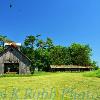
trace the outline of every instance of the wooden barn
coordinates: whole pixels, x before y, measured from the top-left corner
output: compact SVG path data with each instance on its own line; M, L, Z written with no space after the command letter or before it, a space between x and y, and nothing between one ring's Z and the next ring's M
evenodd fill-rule
M9 73L25 74L29 74L30 73L30 69L31 63L30 59L21 52L18 48L13 45L11 45L7 47L0 55L0 74Z
M90 71L94 69L90 66L84 66L70 65L50 65L50 69L52 72L57 71Z

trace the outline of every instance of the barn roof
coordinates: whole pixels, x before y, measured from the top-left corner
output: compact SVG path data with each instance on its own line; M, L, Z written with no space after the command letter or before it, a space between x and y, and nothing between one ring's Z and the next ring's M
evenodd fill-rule
M93 68L90 66L84 66L72 65L50 65L51 68Z
M18 52L27 59L31 62L31 60L25 55L15 47L11 45L12 46L10 46L2 52L0 53L0 57L1 56L6 52L10 50L11 48L17 51Z

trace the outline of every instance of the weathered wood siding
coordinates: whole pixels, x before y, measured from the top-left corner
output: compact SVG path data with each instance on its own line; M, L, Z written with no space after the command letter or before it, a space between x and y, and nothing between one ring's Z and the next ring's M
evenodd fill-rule
M25 74L30 73L30 68L31 64L29 60L26 58L28 57L26 57L22 54L19 52L17 52L19 51L13 48L10 48L2 54L0 56L0 74L3 74L4 72L4 63L19 63L19 74Z
M50 65L50 71L91 71L92 69L92 67L90 66L85 66L71 65Z

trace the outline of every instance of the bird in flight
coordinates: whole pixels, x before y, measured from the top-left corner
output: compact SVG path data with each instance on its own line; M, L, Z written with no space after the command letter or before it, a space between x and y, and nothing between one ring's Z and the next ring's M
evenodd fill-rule
M10 4L9 7L12 8L12 4Z

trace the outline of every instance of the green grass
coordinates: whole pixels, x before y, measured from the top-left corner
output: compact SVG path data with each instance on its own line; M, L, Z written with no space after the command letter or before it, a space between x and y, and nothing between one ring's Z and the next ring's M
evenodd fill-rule
M100 69L96 70L93 71L89 72L88 72L82 75L89 77L96 77L100 78Z
M3 100L3 97L6 100L15 100L17 99L15 98L20 97L17 100L100 100L100 78L92 77L86 77L82 74L84 74L88 72L82 73L77 73L59 72L54 73L46 72L38 72L40 73L34 72L36 73L32 76L28 77L27 76L21 77L1 77L0 80L0 100Z
M35 71L34 74L2 74L1 73L0 78L5 77L27 77L36 76L49 75L53 73L48 72L42 72L44 71L39 72Z

